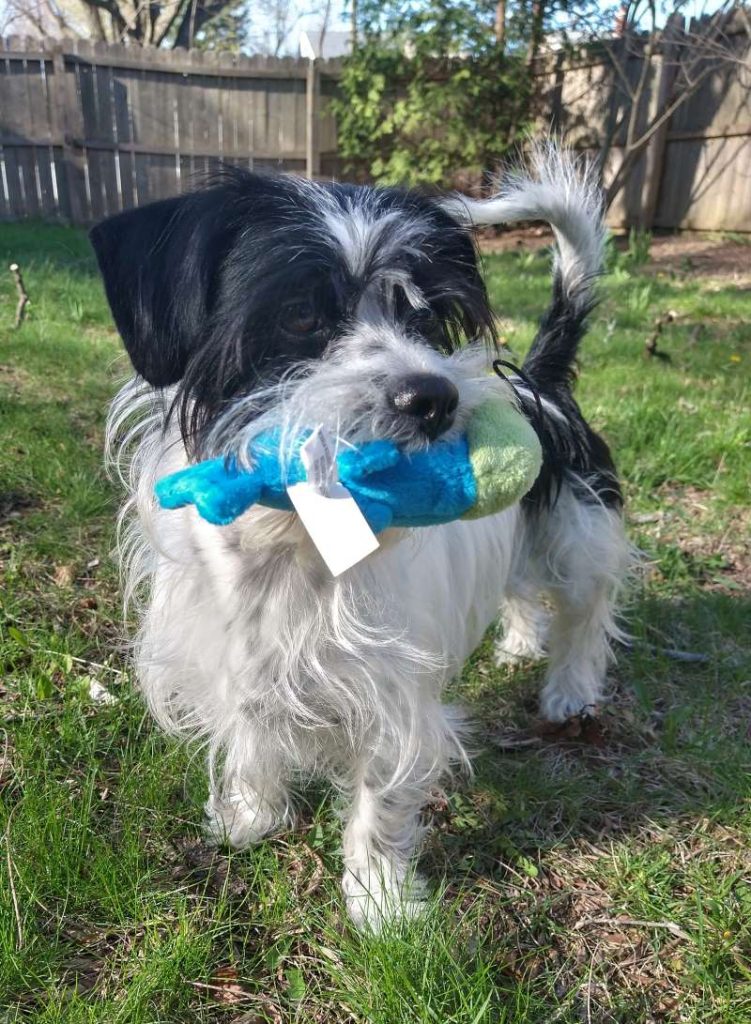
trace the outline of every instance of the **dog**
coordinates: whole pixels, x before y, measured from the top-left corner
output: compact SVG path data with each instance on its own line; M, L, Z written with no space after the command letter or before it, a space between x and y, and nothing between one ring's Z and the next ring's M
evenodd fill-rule
M468 758L463 718L440 695L494 621L502 622L495 649L498 664L548 657L540 713L554 723L591 710L601 699L613 639L619 636L615 604L629 559L618 479L607 445L586 423L572 394L577 349L594 304L593 283L602 268L604 232L598 189L570 155L550 144L535 150L531 170L507 177L498 195L486 201L227 169L195 191L108 218L90 233L111 309L136 375L114 399L107 427L108 449L129 492L119 519L125 602L135 601L141 618L134 654L140 688L162 727L204 742L208 755L207 829L216 840L244 848L291 822L294 786L313 776L324 777L348 798L343 838L343 889L349 915L361 927L377 930L384 921L420 912L425 890L412 866L423 830L421 812L437 779ZM191 509L160 511L152 496L155 480L200 458L243 454L254 436L270 428L324 425L341 444L388 437L409 452L462 432L472 411L492 389L505 394L532 422L543 448L543 469L529 494L514 507L482 519L383 534L379 549L336 580L329 574L296 514L257 506L226 527L210 526ZM503 381L489 372L498 330L479 267L474 226L543 219L552 226L555 242L551 301L521 370Z

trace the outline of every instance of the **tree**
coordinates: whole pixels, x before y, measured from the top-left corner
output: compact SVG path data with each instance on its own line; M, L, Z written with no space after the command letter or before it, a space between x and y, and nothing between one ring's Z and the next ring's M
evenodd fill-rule
M197 49L206 50L221 50L235 53L246 52L250 46L250 21L248 3L244 0L229 4L216 16L206 23L196 36L194 44Z
M531 15L529 23L529 41L527 53L527 62L531 66L539 52L544 35L546 7L545 0L532 0L531 9Z
M500 18L504 25L504 32L510 51L524 54L528 63L531 67L539 55L553 48L558 49L564 48L581 36L581 26L584 22L588 26L612 24L607 5L598 0L504 0L500 0L496 9L496 36Z
M505 50L506 34L506 0L498 0L496 5L494 27L496 42L501 52Z
M475 181L492 171L532 118L534 66L548 36L574 14L591 16L600 6L599 0L420 0L406 5L400 0L349 0L357 46L345 63L340 102L335 104L340 148L350 169L374 176L378 181L447 184L456 169L468 170Z
M247 19L246 0L6 0L5 20L6 30L20 31L29 30L38 35L70 35L93 38L100 42L121 43L145 47L196 47L210 37L226 48L239 48L243 42L242 25Z

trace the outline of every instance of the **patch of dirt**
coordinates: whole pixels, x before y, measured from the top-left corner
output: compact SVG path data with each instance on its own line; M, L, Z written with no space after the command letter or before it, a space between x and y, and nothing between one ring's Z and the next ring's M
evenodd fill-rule
M5 386L16 398L20 392L22 387L30 383L32 377L26 371L18 367L7 364L0 364L0 384Z
M498 232L494 229L481 229L477 235L479 246L483 253L492 253L523 250L528 250L536 251L551 245L553 241L552 231L546 227L537 227L516 228Z
M672 273L687 279L712 279L741 288L751 288L751 237L748 243L685 234L653 235L650 250L650 262L642 269L648 273ZM478 232L478 243L483 254L513 251L536 251L552 244L552 232L544 227L523 227L499 232L495 229L484 229ZM615 243L620 250L627 249L627 238L618 236Z
M692 535L681 542L682 549L690 555L699 556L705 560L712 559L717 561L716 571L703 579L703 588L712 591L751 591L751 512L747 509L731 513L727 521L727 528L721 536L714 538L708 538L702 535Z
M12 520L20 519L26 513L41 506L40 500L35 496L18 491L0 492L0 525Z
M649 272L676 273L685 278L712 278L744 288L751 287L751 245L726 240L680 235L654 236L650 251L650 262L645 269Z
M660 487L661 507L659 512L633 518L634 522L658 541L677 543L685 554L701 568L701 582L703 589L717 591L751 591L751 508L742 506L723 510L724 528L721 533L711 529L714 519L711 496L692 486L666 486Z

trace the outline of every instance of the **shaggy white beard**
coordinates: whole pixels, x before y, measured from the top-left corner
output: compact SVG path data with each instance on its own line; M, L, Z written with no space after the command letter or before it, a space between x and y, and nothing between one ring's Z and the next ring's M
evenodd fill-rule
M385 384L419 372L448 377L459 391L459 402L454 422L441 438L449 441L464 433L470 414L490 392L503 394L511 404L517 404L515 391L490 374L488 347L482 343L471 344L447 357L410 338L391 325L377 319L373 322L359 322L352 330L331 344L324 358L297 365L278 382L236 400L216 417L207 436L206 450L215 454L233 454L243 466L248 464L248 449L253 438L270 429L279 429L281 436L280 448L283 461L290 456L300 435L313 424L324 426L337 445L355 445L375 439L389 439L408 452L423 448L430 442L414 417L398 417L389 401Z

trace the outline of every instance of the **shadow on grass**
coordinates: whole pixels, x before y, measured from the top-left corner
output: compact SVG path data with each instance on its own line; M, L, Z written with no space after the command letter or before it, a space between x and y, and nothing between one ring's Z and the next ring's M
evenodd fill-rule
M681 599L647 597L632 611L628 627L634 639L633 649L620 648L610 677L611 693L595 729L584 729L584 735L542 737L535 712L545 666L534 666L512 673L492 667L488 642L472 660L457 691L478 726L476 774L436 809L424 865L429 874L455 883L478 877L500 880L520 868L535 875L540 858L564 844L582 839L604 845L685 819L732 822L747 802L750 788L747 773L751 699L749 668L751 592L742 590L735 594L705 592ZM686 653L701 655L702 660L680 659Z

